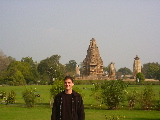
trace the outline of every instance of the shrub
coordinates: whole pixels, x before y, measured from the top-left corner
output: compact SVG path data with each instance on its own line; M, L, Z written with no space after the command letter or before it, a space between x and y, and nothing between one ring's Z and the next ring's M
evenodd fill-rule
M127 94L127 99L129 107L129 109L133 109L133 108L135 105L137 98L138 93L136 92L138 91L134 90L130 92Z
M151 85L146 85L140 95L140 97L139 101L141 108L145 110L149 110L152 109L154 100L155 99L155 95L153 89Z
M91 88L91 95L90 96L94 97L94 98L97 102L101 102L102 104L102 99L101 95L102 97L101 92L101 84L97 83L92 84L94 85L94 88Z
M140 82L140 83L144 82L145 78L144 74L140 72L141 73L137 73L136 76L136 82Z
M102 91L102 96L103 102L107 105L109 109L117 109L120 103L124 101L125 95L125 91L124 91L127 86L122 80L112 80L110 81L105 81L104 84L101 85Z
M159 97L155 104L156 104L156 110L160 111L160 90L159 93Z
M56 95L64 90L64 85L63 81L59 80L58 80L54 81L54 82L51 89L50 88L50 92L51 98L53 98L54 99Z
M0 91L0 99L4 99L2 98L6 97L6 92L4 91Z
M85 95L80 88L76 87L73 87L73 90L80 94L83 98Z
M9 95L7 97L6 104L11 104L15 103L15 99L16 93L12 90L13 91L9 92Z
M7 97L6 99L6 92L4 91L0 91L0 96L1 102L4 101L6 101Z
M30 89L26 88L22 93L22 96L28 108L29 107L34 107L35 103L36 103L36 99L35 90L31 88Z

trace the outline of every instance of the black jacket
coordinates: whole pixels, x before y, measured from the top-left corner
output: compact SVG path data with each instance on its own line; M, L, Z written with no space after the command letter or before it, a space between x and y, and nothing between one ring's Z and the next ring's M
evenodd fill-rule
M72 91L72 120L84 120L85 118L84 107L82 98L80 94L74 91ZM56 95L56 97L55 97L53 106L52 111L51 120L61 120L61 119L63 115L62 116L61 112L63 108L61 107L62 105L62 97L65 93L64 91Z

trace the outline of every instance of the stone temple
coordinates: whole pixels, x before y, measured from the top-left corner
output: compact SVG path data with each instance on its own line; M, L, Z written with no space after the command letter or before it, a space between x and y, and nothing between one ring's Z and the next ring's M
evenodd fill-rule
M136 78L136 74L140 72L141 72L142 66L141 65L140 58L136 55L137 56L133 59L135 59L133 65L133 77Z
M90 41L90 44L88 48L86 57L83 61L83 70L84 68L83 72L83 76L90 77L99 77L103 75L104 75L103 68L103 62L100 56L99 50L95 39L93 37Z
M103 70L103 62L101 57L100 56L99 50L95 39L93 37L90 41L90 43L88 48L86 57L83 61L83 69L82 67L81 72L80 74L80 70L78 66L76 68L76 79L90 80L94 80L96 79L101 80L99 79L108 80L115 80L118 76L117 77L116 72L115 63L111 62L109 65L109 73L106 75ZM136 78L136 74L140 72L141 72L142 69L140 59L136 54L136 57L134 58L133 69L133 76L134 80Z

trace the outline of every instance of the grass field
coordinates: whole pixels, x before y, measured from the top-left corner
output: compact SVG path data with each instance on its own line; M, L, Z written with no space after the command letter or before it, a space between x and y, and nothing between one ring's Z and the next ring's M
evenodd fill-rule
M50 99L50 95L49 91L51 87L51 85L34 85L30 86L26 86L30 88L31 86L34 90L36 87L36 93L41 95L40 99L39 97L39 102L36 106L32 108L28 108L26 107L23 99L22 98L22 91L25 90L25 86L8 86L0 87L0 91L3 90L7 92L7 93L12 90L14 90L16 93L16 103L11 105L0 104L0 120L46 120L50 120L51 113L51 109L49 103ZM128 120L150 120L148 119L156 120L160 120L160 111L153 110L151 111L138 110L138 109L133 110L129 110L125 108L121 108L118 110L107 110L107 109L103 104L102 107L99 107L100 103L98 103L94 100L92 96L90 96L91 92L92 85L75 85L75 86L80 88L81 89L85 95L83 99L84 101L85 108L86 120L105 120L105 115L108 116L116 115L115 116L121 115L125 116L125 119ZM128 91L135 89L138 91L142 90L143 86L139 85L133 85L128 87ZM153 87L157 95L159 90L160 92L160 86L156 85L153 86ZM86 89L82 89L83 87L88 88Z

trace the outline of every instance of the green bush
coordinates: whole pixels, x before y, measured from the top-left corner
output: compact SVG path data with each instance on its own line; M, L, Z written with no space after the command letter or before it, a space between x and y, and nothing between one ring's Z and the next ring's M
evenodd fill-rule
M145 79L145 77L143 73L140 72L136 74L136 82L143 83Z
M2 98L6 97L6 92L4 91L0 91L0 99L4 99Z
M156 110L160 111L160 92L159 90L159 94L158 101L157 99L155 103L156 107L155 105Z
M11 104L15 103L15 99L16 93L12 90L13 91L9 92L9 95L7 97L6 104Z
M4 101L5 103L7 98L6 97L6 92L4 91L0 91L0 100L1 98L0 102L3 102Z
M108 106L108 108L114 110L112 109L117 109L119 107L120 103L124 101L125 97L125 91L124 91L127 86L122 80L112 80L110 81L106 81L101 85L102 91L102 97L104 103L106 103L104 104Z
M133 110L134 105L135 106L137 99L138 94L136 90L134 90L130 92L127 92L127 99L130 111L132 108Z
M35 90L31 88L30 89L26 88L22 93L22 96L28 108L29 107L34 107L35 103L36 103L36 99Z
M60 80L58 80L54 81L54 82L51 89L50 90L51 100L53 98L54 99L57 94L63 91L64 91L64 82Z
M10 90L8 97L5 91L0 91L0 96L1 102L5 102L7 104L11 104L15 103L15 99L16 93L12 90L11 92Z
M91 88L91 95L89 96L95 97L93 98L97 101L95 102L98 102L102 103L102 99L101 95L102 97L101 92L102 92L101 85L100 83L94 83L93 86L94 84L94 88Z
M155 96L152 85L146 85L143 90L140 94L139 97L140 95L139 101L141 108L145 110L149 110L153 108Z

